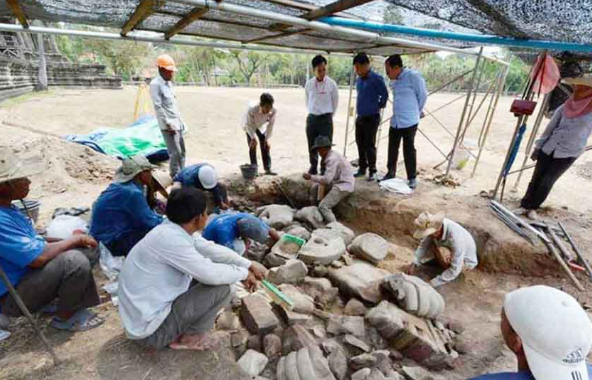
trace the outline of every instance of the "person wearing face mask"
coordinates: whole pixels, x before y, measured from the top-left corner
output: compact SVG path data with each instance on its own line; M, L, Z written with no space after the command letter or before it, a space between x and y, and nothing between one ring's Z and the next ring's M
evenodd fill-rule
M327 136L332 142L333 132L333 116L338 108L339 96L338 87L335 81L326 75L327 67L327 60L321 55L316 55L312 61L312 65L315 76L307 81L305 88L306 103L308 112L306 124L306 132L308 144L310 165L308 174L313 175L318 174L318 166L319 156L317 151L313 147L318 136ZM326 166L321 161L321 174L323 174Z
M542 135L535 143L535 148L531 156L532 160L536 161L536 166L526 193L521 202L521 208L517 210L517 214L525 214L532 219L537 219L536 211L547 198L556 182L573 164L579 156L583 154L589 137L592 131L592 75L588 75L576 78L566 78L563 82L574 87L574 93L566 102L556 110L546 129Z

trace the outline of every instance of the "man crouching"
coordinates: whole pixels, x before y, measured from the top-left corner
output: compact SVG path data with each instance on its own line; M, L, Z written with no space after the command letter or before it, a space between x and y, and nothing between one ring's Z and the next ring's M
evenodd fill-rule
M213 327L218 312L229 303L232 295L231 284L245 280L247 288L252 288L257 279L263 278L262 273L253 268L250 261L240 257L232 251L214 244L209 245L194 239L192 235L204 228L207 219L205 194L195 188L187 187L175 190L170 194L166 208L167 221L153 229L132 250L124 263L119 279L119 311L127 337L151 348L160 349L167 347L179 350L206 350L215 347L215 339L208 333Z

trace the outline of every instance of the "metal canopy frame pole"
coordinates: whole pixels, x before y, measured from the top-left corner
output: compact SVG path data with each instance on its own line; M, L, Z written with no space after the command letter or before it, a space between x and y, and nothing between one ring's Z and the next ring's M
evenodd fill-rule
M348 143L349 129L351 114L351 107L353 92L353 88L355 80L355 70L353 64L350 76L350 83L348 103L347 111L346 126L345 138L343 152L343 156L347 158L347 149Z
M509 71L509 67L503 67L503 71L499 78L499 81L495 97L495 101L493 96L492 98L494 107L490 108L489 118L484 121L484 127L482 144L479 146L479 150L477 158L471 176L472 178L475 174L481 158L482 153L485 147L487 139L490 129L495 112L496 111L499 99L500 99L504 89L507 76Z
M550 94L545 94L542 104L536 119L527 145L523 162L517 179L514 185L513 189L517 190L522 177L523 172L525 168L539 130L542 123L543 117L550 100Z
M480 47L475 66L468 90L464 108L463 109L456 136L453 144L453 148L451 152L447 167L446 174L444 175L448 176L450 172L455 153L459 143L459 139L462 131L465 120L466 115L472 93L477 71L483 55L483 47Z

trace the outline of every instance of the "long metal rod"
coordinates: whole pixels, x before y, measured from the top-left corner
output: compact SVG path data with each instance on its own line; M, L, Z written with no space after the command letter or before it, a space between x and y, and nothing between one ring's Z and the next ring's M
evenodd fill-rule
M571 254L567 249L563 243L554 232L554 229L549 226L548 225L547 231L548 229L548 233L555 244L563 255L568 261L572 261L573 260L573 256Z
M536 163L534 164L528 165L520 169L517 169L508 173L508 175L519 173L533 168L536 167ZM592 150L592 145L585 147L584 152L586 152ZM5 124L7 123L2 123Z
M455 154L459 143L459 138L463 128L464 123L467 110L471 96L477 71L482 58L483 48L482 46L479 50L479 54L477 57L474 71L469 84L469 88L467 94L465 105L462 112L461 117L454 142L453 146L448 163L446 172L446 176L448 176L450 172Z
M584 44L565 42L512 38L493 35L474 34L435 30L398 25L387 24L365 21L352 20L338 17L327 17L321 20L330 24L372 30L425 37L428 38L438 38L472 42L482 44L491 44L501 46L511 46L515 47L537 49L566 50L590 53L592 50L592 44Z
M583 287L579 281L572 272L569 267L565 262L551 241L547 237L547 241L543 240L543 241L547 248L551 253L560 265L562 269L567 275L579 291L584 291Z
M586 260L581 252L570 235L561 222L558 223L558 224L564 235L567 240L576 254L580 262L585 268L592 282L592 269L589 264L587 260Z
M53 359L54 365L58 365L60 361L43 333L39 328L35 322L33 317L24 303L11 283L8 277L2 267L0 265L0 278L7 288L9 293L13 297L22 313L23 313L30 323L35 331L38 335L47 349Z
M502 76L500 77L500 81L498 85L497 92L495 98L493 107L489 115L489 120L486 121L486 126L483 133L483 139L481 144L479 147L479 151L473 169L471 176L472 178L475 174L478 166L484 149L486 145L487 138L489 133L495 112L500 98L503 92L509 68L505 66Z
M527 229L531 232L539 237L544 241L549 241L548 237L544 234L537 230L529 224L509 210L504 206L495 200L491 200L491 204L495 206L496 208L500 210L509 218L519 225Z
M355 78L355 71L353 65L352 66L352 70L350 76L350 81L349 94L347 111L346 126L345 138L343 152L343 156L346 157L347 155L348 138L349 132L350 121L351 107L353 93L353 89Z
M545 111L550 100L550 94L546 94L544 97L543 102L539 111L537 117L533 126L532 131L528 143L526 147L524 159L521 168L523 169L526 165L529 157L537 135L540 128ZM517 189L522 178L523 170L521 170L516 181L514 185L514 189Z
M259 51L290 54L312 54L323 53L323 50L294 49L267 47L259 45L250 45L216 42L211 42L192 40L179 37L175 37L168 40L161 38L143 36L135 32L130 33L123 37L116 33L84 31L52 28L32 26L26 29L19 25L0 23L0 31L14 32L16 33L21 32L39 34L60 35L86 38L116 40L123 41L146 42L179 45L205 47ZM351 54L339 53L333 53L331 54L345 55L349 56Z
M429 138L422 130L418 128L417 130L434 148L439 151L441 155L446 158L447 157L446 153L445 153L430 139Z
M377 33L364 31L356 29L330 25L326 23L317 21L311 21L301 18L284 14L223 2L216 2L209 0L169 0L169 2L185 4L201 7L208 7L216 10L270 20L285 24L295 25L323 32L335 33L359 38L363 41L376 44L397 44L403 47L419 49L423 49L427 51L446 51L466 55L478 55L473 51L469 51L444 45L431 43L419 42L406 39L391 37L384 37ZM507 65L508 63L492 57L486 57L487 59Z

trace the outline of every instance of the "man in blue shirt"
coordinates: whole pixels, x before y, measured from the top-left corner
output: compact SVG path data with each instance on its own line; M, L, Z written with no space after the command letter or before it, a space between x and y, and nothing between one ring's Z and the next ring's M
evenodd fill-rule
M173 179L175 188L190 186L206 192L212 195L215 207L224 210L228 209L229 203L226 187L222 184L218 182L216 170L210 165L205 163L201 163L186 167L177 174Z
M414 144L415 137L420 119L428 96L426 84L421 74L403 66L401 55L392 55L384 62L387 75L391 81L391 86L393 94L393 116L391 120L391 127L389 133L389 140L387 173L383 180L395 178L400 143L403 139L403 151L409 186L413 189L417 186L416 173L416 150Z
M19 159L6 150L0 154L0 265L27 308L34 313L39 311L57 299L55 315L50 325L57 329L72 331L81 331L91 329L102 324L105 320L87 309L99 304L99 298L91 270L91 261L98 260L98 252L87 248L96 248L97 242L89 236L80 234L64 240L45 240L36 233L30 220L12 205L12 201L24 199L28 195L31 182L28 178L43 171L43 163L38 159L29 160ZM23 313L4 282L0 281L0 313L18 318Z
M518 372L512 372L483 375L472 380L589 380L592 368L586 361L592 345L592 324L587 314L575 298L555 288L539 285L516 290L506 294L501 315L501 332L505 343L517 358Z
M354 177L363 177L369 169L368 181L374 181L376 172L376 137L380 122L380 112L386 105L388 98L388 92L383 77L375 73L371 70L369 57L364 53L360 53L354 57L353 63L356 74L360 77L356 81L357 97L356 142L358 148L359 158L359 169Z
M114 256L126 256L131 250L146 234L163 221L163 217L150 209L143 189L152 182L152 171L154 167L144 156L138 155L125 159L115 175L114 181L99 197L93 206L90 234L105 245Z
M234 250L242 256L249 249L250 239L262 244L266 243L270 238L273 242L279 240L279 234L268 226L260 219L248 213L226 213L214 217L207 225L202 234L202 237L215 243Z

